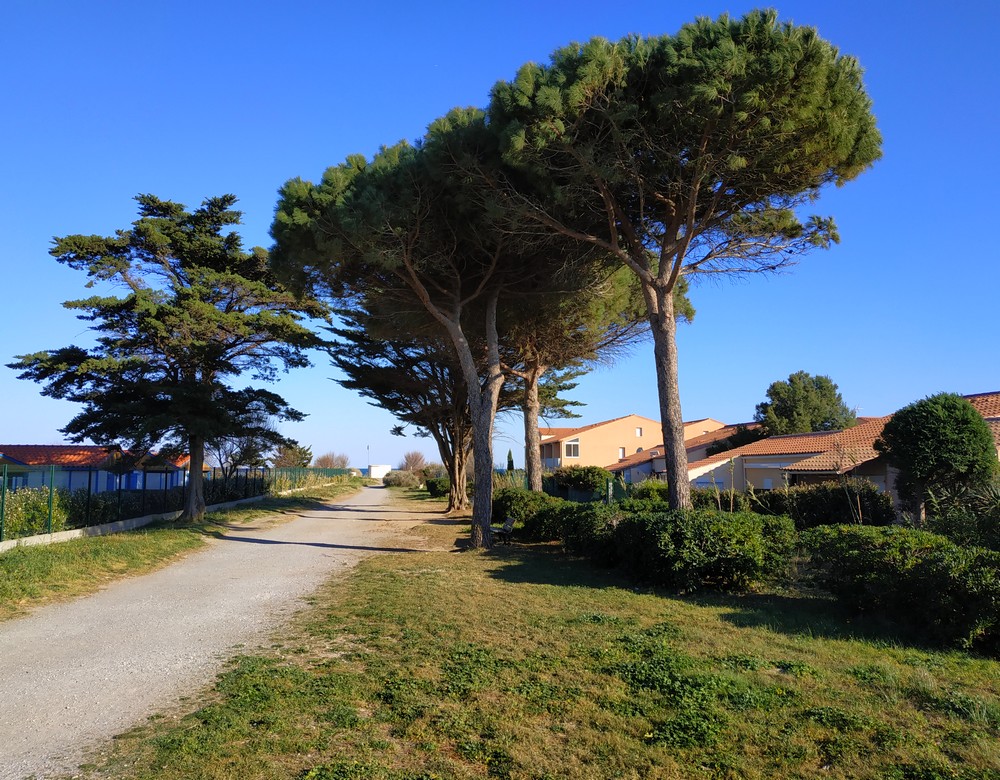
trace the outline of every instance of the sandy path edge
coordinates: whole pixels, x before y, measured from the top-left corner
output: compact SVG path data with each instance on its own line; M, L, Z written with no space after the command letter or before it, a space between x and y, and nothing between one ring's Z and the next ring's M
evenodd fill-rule
M390 502L387 489L371 487L332 502L326 509L303 511L293 520L267 529L255 526L230 530L205 548L151 574L119 581L99 592L73 601L44 607L26 617L0 623L0 780L40 777L72 772L86 756L84 752L211 683L237 645L257 645L304 605L303 598L336 573L346 571L364 557L381 552L420 552L405 531L421 521L420 514Z

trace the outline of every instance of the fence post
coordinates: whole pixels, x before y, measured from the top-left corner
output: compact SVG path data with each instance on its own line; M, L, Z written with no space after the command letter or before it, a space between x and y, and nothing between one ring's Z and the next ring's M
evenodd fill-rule
M142 476L143 484L141 494L141 503L139 516L145 515L146 504L147 472L145 467L143 467Z
M118 477L117 486L117 492L118 506L117 519L120 521L122 518L122 480L123 474L120 473L116 476Z
M0 542L4 541L5 519L5 505L7 488L8 470L6 462L2 467L2 482L0 482Z
M55 466L50 464L49 479L49 485L48 510L47 529L46 533L52 534L53 511L54 503L54 486Z

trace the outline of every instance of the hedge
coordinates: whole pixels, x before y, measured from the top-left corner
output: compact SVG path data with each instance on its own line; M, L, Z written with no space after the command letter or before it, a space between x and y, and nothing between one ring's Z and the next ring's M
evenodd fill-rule
M799 530L825 525L858 522L857 517L860 508L861 524L882 526L894 524L896 517L889 497L868 480L851 478L843 482L833 481L812 485L800 485L775 490L746 493L732 490L692 489L691 496L693 508L790 516ZM634 486L629 494L632 499L667 500L667 483L656 480L647 480Z
M890 497L866 479L849 479L843 482L832 481L814 485L801 485L775 490L754 492L748 497L752 511L792 517L798 529L802 530L819 526L855 523L872 526L889 526L897 520ZM857 517L859 507L861 518Z
M430 496L435 498L448 497L450 492L450 478L446 476L442 477L434 477L425 479L425 486Z
M883 614L912 630L920 632L937 641L996 654L1000 653L1000 553L982 548L961 546L940 535L903 527L876 528L840 526L816 528L803 537L815 566L819 583L856 611Z
M4 511L4 539L47 533L49 529L48 525L50 489L46 487L39 488L24 488L6 493ZM68 494L66 490L56 490L53 495L52 532L62 531L66 528L69 517Z
M690 591L699 587L744 588L762 580L784 575L797 541L793 523L789 518L698 509L682 511L670 510L665 502L652 499L628 499L609 505L575 503L523 490L498 490L493 502L497 517L514 517L522 527L521 537L529 541L560 541L567 551L590 558L603 565L619 565L633 577L646 583Z
M498 489L494 491L492 507L492 515L498 525L511 517L515 522L515 527L524 527L526 521L547 505L562 500L546 494L521 488L511 488ZM537 540L544 540L541 536Z
M659 511L623 512L614 527L614 539L618 561L634 576L650 583L688 591L701 587L713 587L723 589L742 589L762 580L780 577L786 572L797 538L790 518L757 515L749 512L731 513L714 510L691 509Z

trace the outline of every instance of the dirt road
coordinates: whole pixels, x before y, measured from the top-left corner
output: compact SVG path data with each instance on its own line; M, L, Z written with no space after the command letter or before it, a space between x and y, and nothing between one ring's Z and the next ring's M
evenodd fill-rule
M210 683L237 645L250 646L265 641L273 630L304 604L302 599L333 574L347 570L365 556L381 552L419 552L405 532L419 521L419 515L391 506L386 489L369 487L322 510L304 511L291 522L232 528L204 549L152 574L119 582L92 596L40 609L29 616L0 624L0 776L4 780L47 776L73 771L87 751Z

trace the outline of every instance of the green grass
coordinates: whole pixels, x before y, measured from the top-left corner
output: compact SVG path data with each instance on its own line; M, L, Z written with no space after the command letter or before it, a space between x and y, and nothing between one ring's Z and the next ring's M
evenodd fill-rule
M112 758L94 773L114 778L254 778L418 780L437 778L594 778L883 778L897 780L1000 778L1000 663L900 642L878 625L855 625L828 600L795 592L678 598L641 589L546 546L513 546L486 553L435 552L378 556L316 594L311 608L267 652L235 658L197 710L179 718L160 718L116 740ZM434 544L454 538L456 528L439 521L422 527Z
M203 523L183 525L169 524L152 525L132 532L76 539L56 544L14 548L0 554L0 620L15 617L43 604L94 592L113 580L148 572L167 564L184 554L201 547L209 536L220 533L220 528L264 520L275 521L284 514L315 506L323 501L358 489L355 483L311 490L295 497L272 498L226 511L208 514Z

